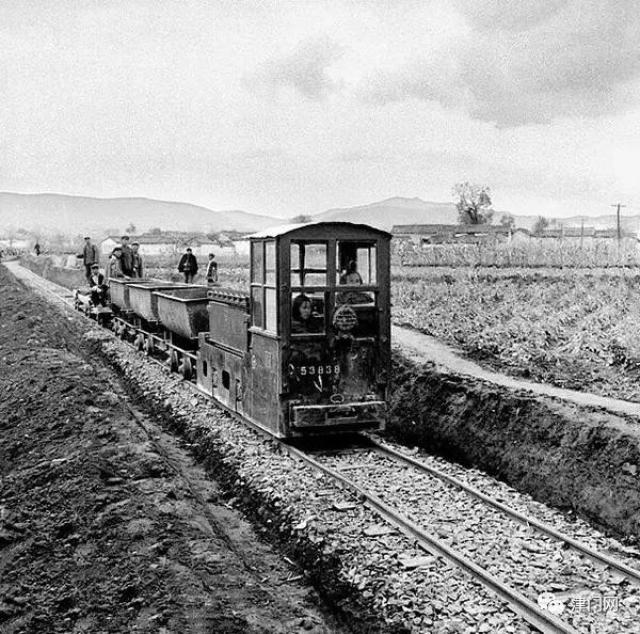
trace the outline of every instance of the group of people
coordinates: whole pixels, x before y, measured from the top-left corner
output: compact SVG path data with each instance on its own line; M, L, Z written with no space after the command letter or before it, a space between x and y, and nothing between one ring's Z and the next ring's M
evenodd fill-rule
M130 237L125 235L121 237L121 244L116 246L110 255L105 274L100 272L99 249L91 240L89 236L85 237L82 253L77 254L77 259L82 259L85 269L85 277L91 290L94 305L106 305L107 292L109 279L135 279L144 277L144 265L139 243L135 241L130 244ZM178 270L183 273L186 283L192 283L198 270L198 264L191 248L187 248L180 260ZM218 280L217 264L214 253L209 255L206 271L206 276L208 284L216 284Z
M185 283L192 283L198 271L198 262L190 246L181 257L178 266L178 271L184 275ZM206 274L207 284L216 284L218 281L218 273L217 264L214 254L210 253L208 262L207 263Z
M117 278L123 278L128 279L144 277L144 266L142 256L139 250L140 246L138 242L134 242L129 245L130 240L129 236L125 235L121 237L121 244L114 248L110 257L108 269L108 279Z
M85 277L90 288L92 301L96 306L101 305L106 307L108 286L107 281L113 278L121 278L125 279L140 278L144 277L144 269L143 260L139 250L139 242L134 242L129 246L130 237L125 235L121 239L121 244L114 248L109 258L106 269L106 275L100 272L99 251L98 247L92 243L90 235L85 237L82 253L76 256L82 260L85 270Z
M139 250L140 245L137 241L129 245L130 237L125 235L121 239L121 244L114 248L109 258L106 269L106 279L117 278L140 278L144 277L144 269L143 260ZM84 244L82 252L76 256L82 260L85 268L85 276L88 282L95 267L99 268L99 248L93 243L88 235L84 240Z

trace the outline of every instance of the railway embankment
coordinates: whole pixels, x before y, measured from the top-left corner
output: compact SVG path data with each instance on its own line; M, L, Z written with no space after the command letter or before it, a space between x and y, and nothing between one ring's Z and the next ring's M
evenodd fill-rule
M20 264L40 276L59 285L69 289L74 289L86 284L84 277L84 268L66 267L61 261L61 257L47 256L35 256L29 255L20 257Z
M427 360L409 359L396 349L394 356L394 387L392 391L391 418L387 433L397 440L487 472L539 501L577 514L619 536L636 543L640 537L640 420L628 415L547 395L496 383L450 370Z

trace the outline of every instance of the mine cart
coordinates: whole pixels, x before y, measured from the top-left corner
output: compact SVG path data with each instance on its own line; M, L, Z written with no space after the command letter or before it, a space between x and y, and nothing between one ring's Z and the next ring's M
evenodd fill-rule
M121 311L126 312L131 310L129 298L129 286L133 284L139 285L154 285L166 283L158 280L151 280L131 279L127 280L122 278L113 278L109 280L109 292L112 306Z
M386 400L390 367L390 234L368 226L343 222L289 225L251 235L250 295L235 297L224 291L210 291L210 332L200 334L198 381L201 388L248 419L282 437L382 428L386 418Z
M207 309L209 288L205 286L190 286L156 291L158 317L164 329L186 340L196 341L199 333L209 331L209 318Z
M141 281L133 283L127 285L129 297L129 304L130 308L136 315L149 324L158 324L160 321L157 309L158 302L156 293L166 291L174 290L178 288L189 288L189 286L184 284L177 284L169 282L153 282Z

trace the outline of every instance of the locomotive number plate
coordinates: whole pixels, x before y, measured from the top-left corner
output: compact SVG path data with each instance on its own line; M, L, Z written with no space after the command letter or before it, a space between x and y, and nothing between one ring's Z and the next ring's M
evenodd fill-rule
M296 367L290 364L290 374L298 373L302 376L314 376L329 375L333 374L336 375L340 373L340 367L338 364L334 365L329 364L325 365L305 365Z

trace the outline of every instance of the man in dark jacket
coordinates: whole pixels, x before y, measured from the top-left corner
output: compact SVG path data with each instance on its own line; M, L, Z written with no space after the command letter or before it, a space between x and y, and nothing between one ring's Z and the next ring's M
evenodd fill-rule
M121 237L122 254L121 259L122 270L125 275L129 277L133 277L133 252L129 243L130 238L127 234Z
M91 238L87 236L84 238L85 242L82 253L77 255L78 258L82 258L85 269L85 277L89 283L92 272L92 266L95 264L99 264L99 255L97 246L91 243Z
M179 262L178 271L183 273L185 277L185 283L192 283L198 269L197 261L195 257L192 253L192 248L187 248L185 253L182 256Z
M132 256L132 277L139 278L144 278L144 266L143 259L141 255L139 250L140 246L138 242L133 242L131 246Z
M211 253L209 255L209 260L207 264L206 273L207 282L209 285L213 285L217 284L218 280L218 266L215 260L215 255Z

